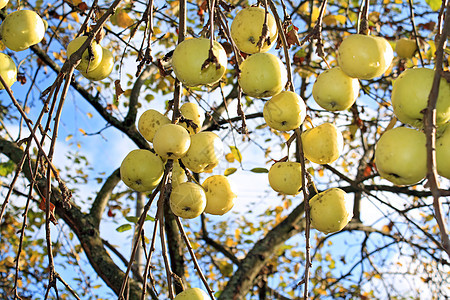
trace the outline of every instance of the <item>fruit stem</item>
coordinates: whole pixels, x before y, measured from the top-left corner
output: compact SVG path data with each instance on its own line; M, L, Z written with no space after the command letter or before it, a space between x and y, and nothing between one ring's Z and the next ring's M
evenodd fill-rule
M360 8L360 11L358 19L358 26L357 24L358 32L359 34L368 35L369 33L368 19L369 9L369 0L364 0L364 3L362 7L362 11Z

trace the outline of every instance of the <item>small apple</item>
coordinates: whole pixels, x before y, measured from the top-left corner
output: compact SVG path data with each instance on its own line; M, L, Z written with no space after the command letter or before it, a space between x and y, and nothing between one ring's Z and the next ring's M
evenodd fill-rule
M131 151L124 159L120 167L120 175L123 182L129 187L139 192L143 192L150 191L158 185L162 178L164 170L164 165L162 159L156 154L148 150L141 149L137 149Z
M140 117L138 121L138 129L141 134L147 141L152 142L155 134L158 129L162 126L171 123L171 120L156 110L150 109L144 112Z
M301 137L303 146L304 156L312 162L319 164L328 164L333 162L338 159L343 149L344 142L343 141L343 137L341 133L334 124L328 123L324 123L316 127L307 130L303 132Z
M310 207L310 218L312 227L326 234L337 232L344 228L352 218L353 215L349 207L349 203L346 199L347 194L342 190L338 188L330 188L313 196L309 201Z
M298 194L302 186L302 177L301 164L297 162L277 162L271 166L268 175L269 183L273 190L285 194L290 195L294 195Z
M344 39L338 49L338 56L337 54L338 63L344 73L353 78L365 79L368 80L380 76L387 71L393 59L393 49L387 40L381 37L364 35L362 34L353 34Z
M11 57L3 53L0 53L0 73L2 77L8 86L9 87L11 87L14 82L16 82L17 78L17 68L14 62L11 58ZM0 83L0 90L4 88L3 84Z
M244 60L240 66L241 73L238 80L243 92L250 96L258 98L274 96L282 91L287 82L287 71L285 66L278 57L270 53L256 53Z
M203 123L204 119L204 114L200 113L199 107L197 103L191 102L186 102L188 103L184 103L180 108L181 115L186 119L190 120L196 125L196 129L190 124L186 122L181 122L180 125L187 129L191 135L199 132Z
M234 199L237 196L232 192L230 184L228 180L225 176L221 175L214 175L205 179L202 185L205 191L207 201L206 206L204 212L215 215L222 215L230 211L234 204Z
M268 126L274 129L282 131L288 131L299 127L303 122L306 116L306 106L303 99L296 93L289 91L283 91L273 97L265 103L263 110L263 116Z
M174 160L173 162L172 175L172 187L174 188L180 184L187 181L187 176L184 170L180 165L178 160Z
M189 169L194 172L199 173L212 170L214 168L218 165L220 157L223 155L223 144L221 140L218 135L212 132L208 132L200 132L191 136L191 144L185 156L181 158L184 165Z
M417 128L423 128L423 115L422 111L427 107L429 94L432 88L434 73L433 69L423 68L415 68L413 69L408 69L401 73L399 77L394 81L392 89L391 100L393 107L394 113L402 123L409 124ZM439 92L436 107L436 125L438 126L443 124L450 120L450 83L443 78L440 79Z
M210 298L208 294L202 290L198 288L189 288L191 289L187 289L177 295L174 299L175 300L209 300Z
M437 172L442 176L450 180L450 123L446 123L446 124L440 127L436 135L436 156Z
M2 9L8 4L9 0L0 0L0 9Z
M1 30L1 39L6 47L14 51L21 51L29 48L29 47L38 43L44 38L46 28L42 19L36 12L29 10L18 10L6 16L6 17L2 23Z
M164 159L178 159L184 156L188 150L191 142L190 136L186 129L179 125L173 124L167 124L160 127L156 132L153 139L153 143L154 149L158 155L159 155Z
M92 56L90 58L89 51L89 47L83 52L81 60L79 64L75 69L86 72L90 72L99 66L102 60L103 50L102 46L98 44L94 39L91 45L92 52ZM88 38L87 36L79 36L70 42L67 47L67 56L68 58L81 47Z
M411 39L406 38L402 38L396 41L395 51L400 58L412 58L416 52L417 48L416 41Z
M342 71L340 67L334 67L336 68L329 69L321 73L317 78L313 86L312 95L317 104L328 111L341 111L350 108L356 100L358 96L360 87L358 79L350 77Z
M267 15L267 34L268 40L263 40L261 45L259 48L257 45L262 34L265 16L265 9L260 7L247 7L238 12L232 22L230 29L231 36L237 47L241 51L248 54L252 54L260 52L268 52L276 42L277 38L277 26L274 18L269 12Z
M202 187L196 183L190 182L184 182L176 186L172 191L170 197L170 206L173 213L177 216L186 219L192 219L198 217L204 210L206 206L206 196L204 191Z
M417 183L425 177L427 172L426 153L426 139L424 133L410 128L402 127L398 127L387 131L382 135L376 144L375 153L375 161L378 172L384 178L397 185L408 185Z
M189 87L193 87L201 85L210 85L219 81L225 73L227 65L227 55L223 47L218 42L214 41L212 50L217 60L217 65L214 63L209 63L206 68L201 68L209 57L210 44L210 40L205 38L193 38L191 39L187 39L177 45L172 57L172 67L177 78L185 85Z
M99 81L104 79L108 77L111 73L113 69L114 65L114 59L113 55L111 51L103 47L102 48L102 58L100 64L94 69L90 71L86 72L82 70L81 69L81 74L86 78L92 81Z

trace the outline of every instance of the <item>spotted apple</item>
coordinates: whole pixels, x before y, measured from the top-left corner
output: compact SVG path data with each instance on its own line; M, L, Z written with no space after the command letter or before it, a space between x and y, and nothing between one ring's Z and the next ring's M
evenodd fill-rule
M173 188L170 197L170 207L173 213L177 216L186 219L192 219L198 217L204 210L207 202L205 193L202 187L196 183L190 182L183 182Z

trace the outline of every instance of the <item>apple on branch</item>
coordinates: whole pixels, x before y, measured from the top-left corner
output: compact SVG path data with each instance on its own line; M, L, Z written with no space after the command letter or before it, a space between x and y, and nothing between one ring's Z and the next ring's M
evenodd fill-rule
M272 98L265 103L263 110L263 116L268 126L274 129L282 131L288 131L299 127L303 122L306 116L306 106L303 99L296 93L289 91L284 91L272 97Z
M215 215L222 215L226 213L231 210L234 205L234 200L236 196L231 189L230 184L226 176L220 175L212 175L205 179L202 185L205 191L207 201L206 206L204 212Z
M319 164L328 164L333 162L338 159L343 149L344 143L342 134L333 123L324 123L316 127L304 131L301 136L303 146L304 156L312 162Z
M438 174L450 180L450 124L449 122L439 128L438 129L436 135L436 160L437 170Z
M11 58L11 57L3 53L0 53L0 73L2 77L8 86L9 87L11 87L14 82L16 82L17 78L17 68L14 62ZM4 88L3 84L0 83L0 90Z
M157 130L153 139L153 144L155 152L163 158L166 159L178 159L184 156L187 152L190 146L191 140L190 136L187 130L183 127L179 125L173 124L167 124L162 126Z
M182 163L190 170L194 172L199 173L212 170L214 168L218 165L220 157L223 155L223 144L221 140L218 135L212 132L206 131L204 132L200 132L191 136L191 144L186 154L181 159Z
M89 49L87 49L83 52L81 60L76 69L81 71L88 72L92 71L99 66L102 60L103 50L102 46L98 44L94 39L91 45L92 52L90 56ZM80 48L85 42L89 38L86 36L79 36L70 42L67 47L67 56L68 58Z
M210 296L200 288L189 288L178 294L174 299L175 300L209 300L210 298Z
M285 194L290 195L294 195L298 194L302 186L302 177L301 164L297 162L277 162L271 166L268 175L269 183L273 190Z
M102 48L102 58L99 65L95 68L94 69L87 72L83 70L81 70L81 74L86 78L92 81L99 81L104 79L108 77L111 73L113 69L114 65L114 59L113 55L111 51L103 47Z
M198 104L194 102L186 102L180 107L180 111L182 115L185 119L190 120L196 127L193 126L187 122L180 122L180 125L187 129L189 133L191 135L199 132L203 123L204 119L204 114L201 113Z
M417 48L416 41L411 39L406 38L402 38L396 41L395 51L400 58L412 58L416 52Z
M204 212L207 203L206 196L205 192L201 186L195 183L191 182L184 182L174 187L171 193L170 198L170 206L173 213L177 216L186 219L192 219L197 217Z
M158 129L162 126L171 123L171 120L156 110L152 109L148 109L141 115L138 121L138 129L141 134L147 141L152 142L155 134Z

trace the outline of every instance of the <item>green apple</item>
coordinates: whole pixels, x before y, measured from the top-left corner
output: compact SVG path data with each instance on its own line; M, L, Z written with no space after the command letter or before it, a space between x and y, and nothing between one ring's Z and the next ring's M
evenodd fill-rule
M392 91L391 97L394 113L401 122L412 125L417 128L423 128L423 115L422 111L427 107L428 101L428 97L432 87L434 72L432 69L424 68L416 68L414 69L409 69L401 73L399 77L394 81ZM443 78L441 78L440 82L438 99L436 105L436 123L438 126L443 124L450 120L450 83Z
M46 28L42 19L36 12L29 10L18 10L6 16L6 17L2 23L1 30L1 39L6 47L14 51L21 51L29 48L29 47L38 43L44 38Z
M268 126L274 129L282 131L288 131L299 127L303 122L306 116L306 106L303 99L296 93L289 91L283 91L273 97L265 103L263 110L263 116Z
M81 74L86 78L92 81L99 81L104 79L108 77L111 73L113 69L114 65L114 58L112 52L108 49L102 47L102 58L100 64L94 69L88 72L81 70Z
M207 202L205 193L202 187L196 183L190 182L184 182L176 186L172 191L170 197L170 206L173 213L177 216L186 219L192 219L198 217L204 210Z
M400 58L412 58L416 52L417 48L416 41L411 39L406 38L402 38L396 41L395 51Z
M294 195L298 194L302 186L302 177L301 164L297 162L277 162L270 167L268 175L269 183L272 189L278 192L289 195Z
M89 49L87 49L83 52L81 60L79 64L75 69L86 72L90 72L99 66L102 60L103 50L102 46L98 44L94 39L91 44L92 52L92 58L89 54ZM68 58L82 46L88 38L87 36L79 36L70 42L67 47L67 56Z
M287 82L287 71L285 66L278 57L270 53L256 53L244 60L240 66L241 72L238 81L244 93L250 96L258 98L274 96L283 90Z
M0 53L0 73L2 77L8 86L9 87L11 87L14 82L16 82L17 78L17 68L14 62L11 58L11 57L3 53ZM4 87L0 82L0 90L5 88Z
M209 300L210 298L208 294L202 290L198 288L189 288L191 289L187 289L177 295L174 299L175 300Z
M202 69L202 67L209 56L210 44L210 40L205 38L194 38L190 39L187 39L177 45L172 57L172 67L177 78L185 85L189 87L193 87L201 85L210 85L219 81L225 73L227 65L227 55L223 47L218 42L214 41L212 51L217 59L218 65L214 63L210 63L207 67Z
M180 125L187 129L191 135L199 132L203 123L204 119L204 114L201 113L198 104L194 102L186 102L188 103L184 103L180 108L180 111L182 115L185 119L191 120L196 126L196 128L193 127L189 125L185 122L180 123Z
M436 135L436 156L437 172L442 176L450 180L450 123L446 123L446 124L440 127Z
M167 124L160 127L156 132L153 139L153 143L154 149L158 155L159 155L164 159L178 159L184 156L188 150L191 142L190 136L186 129L179 125L173 124Z
M237 196L232 192L230 184L226 176L220 175L213 175L206 178L202 185L205 191L207 201L206 206L204 212L215 215L222 215L230 211L234 204L234 200Z
M341 133L333 123L324 123L316 127L307 130L303 132L301 137L303 146L304 156L312 162L319 164L328 164L333 162L338 159L343 149L344 142L343 141L343 137Z
M351 107L358 97L360 85L358 79L350 77L342 71L340 67L334 67L336 68L329 69L321 73L317 78L313 86L312 95L317 104L328 111L339 111L346 110Z
M138 121L138 129L141 134L147 141L152 142L155 134L158 129L162 126L171 123L171 120L156 110L150 109L144 112L140 117Z
M326 234L337 232L344 228L352 218L353 215L350 209L349 201L346 199L347 195L344 191L338 188L331 188L317 194L309 200L310 208L310 218L312 227Z
M426 153L426 139L424 133L410 128L402 127L398 127L387 131L382 135L376 144L375 153L375 161L378 172L384 178L397 185L408 185L417 183L425 177L427 172Z
M0 0L0 9L2 9L6 6L9 1L10 0Z
M223 144L221 140L217 134L207 131L209 132L200 132L191 136L191 144L185 156L181 158L182 162L187 168L194 172L199 173L212 170L214 168L218 165L220 157L223 155Z
M338 49L338 56L337 54L338 63L344 73L353 78L365 79L368 80L380 76L387 71L393 59L393 49L387 40L381 37L364 35L362 34L353 34L344 39Z
M262 34L265 16L265 9L260 7L247 7L238 12L232 22L230 29L231 36L237 47L241 51L248 54L252 54L260 52L268 52L276 42L277 38L277 26L274 18L269 12L267 15L267 27L269 40L264 40L259 48L257 45Z
M172 187L174 188L180 184L187 181L187 177L186 173L182 167L180 165L178 160L174 160L173 162L172 175Z
M143 192L150 191L158 185L162 178L164 170L164 165L162 159L156 154L148 150L141 149L137 149L131 151L123 160L120 167L120 175L123 182L129 187L139 192Z

